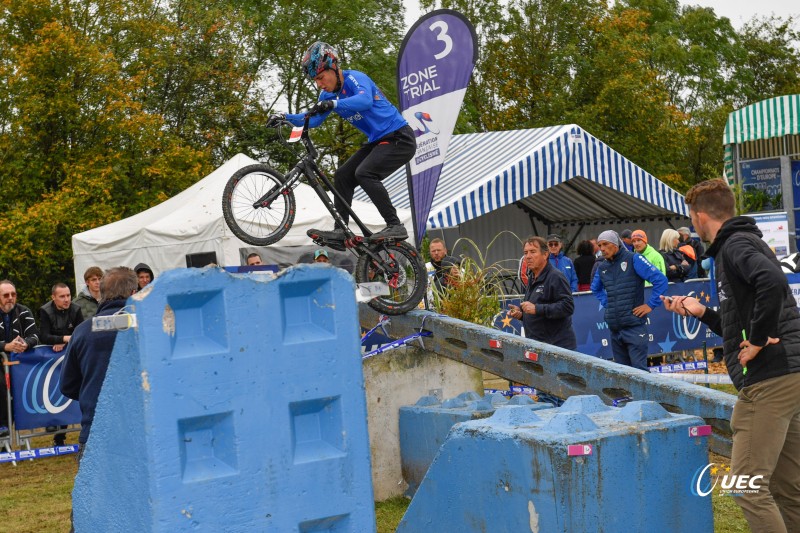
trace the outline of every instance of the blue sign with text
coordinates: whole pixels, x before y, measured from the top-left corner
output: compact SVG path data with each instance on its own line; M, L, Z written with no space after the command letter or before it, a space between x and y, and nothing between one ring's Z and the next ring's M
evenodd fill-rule
M667 311L661 306L652 311L648 317L649 353L654 354L700 349L704 341L709 349L721 345L723 340L695 317L683 317ZM592 293L574 294L575 310L573 316L573 325L578 343L577 352L592 355L605 359L611 359L610 332L604 317L604 310ZM708 279L681 283L670 283L667 295L685 295L695 297L708 306L715 308L719 305L715 297L710 294ZM495 327L504 331L520 334L522 322L509 318L504 310L495 318ZM511 304L519 305L519 299L504 302L504 309ZM645 288L645 302L649 298L652 288Z
M767 159L769 160L747 161L741 163L741 181L743 189L756 189L764 191L770 196L775 196L781 194L781 168L780 159Z

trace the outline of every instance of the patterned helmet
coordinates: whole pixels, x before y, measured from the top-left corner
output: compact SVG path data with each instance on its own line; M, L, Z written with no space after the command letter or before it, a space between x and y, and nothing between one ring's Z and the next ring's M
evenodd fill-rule
M312 81L317 75L325 70L338 68L339 59L338 54L332 46L322 41L317 41L308 48L304 55L301 63L303 71Z

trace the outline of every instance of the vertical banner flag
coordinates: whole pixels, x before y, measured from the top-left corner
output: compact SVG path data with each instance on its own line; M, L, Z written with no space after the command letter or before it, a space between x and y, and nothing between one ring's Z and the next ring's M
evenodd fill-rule
M398 90L401 113L415 132L417 149L407 168L414 221L416 244L421 245L439 177L452 134L477 57L478 49L474 26L459 12L443 9L426 14L416 22L407 34L401 46L398 63Z

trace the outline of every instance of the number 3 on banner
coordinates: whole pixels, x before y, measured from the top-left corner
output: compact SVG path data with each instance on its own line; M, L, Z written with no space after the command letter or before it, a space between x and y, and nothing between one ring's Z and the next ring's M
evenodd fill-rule
M451 51L453 47L452 38L447 34L448 26L446 22L442 21L437 21L429 26L430 31L440 30L437 36L437 40L445 42L445 47L443 51L434 55L435 60L441 59L447 56Z

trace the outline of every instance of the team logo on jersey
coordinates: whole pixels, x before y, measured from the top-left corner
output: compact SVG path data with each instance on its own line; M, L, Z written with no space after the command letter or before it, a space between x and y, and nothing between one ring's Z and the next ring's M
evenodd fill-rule
M628 265L627 261L623 261L625 262L621 262L620 267L623 272L625 272L627 269Z

